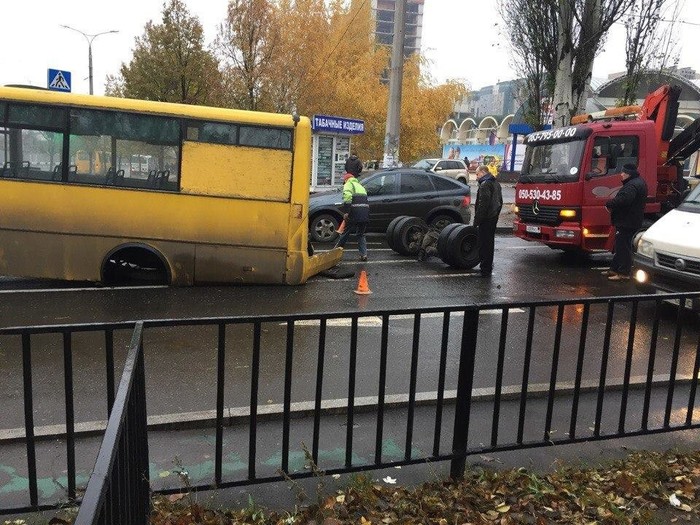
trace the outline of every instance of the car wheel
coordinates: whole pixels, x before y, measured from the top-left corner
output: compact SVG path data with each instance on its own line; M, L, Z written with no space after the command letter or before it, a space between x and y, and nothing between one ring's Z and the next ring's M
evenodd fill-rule
M448 238L451 232L461 224L457 223L452 223L443 228L440 233L438 238L437 247L439 257L444 260L447 256L447 244Z
M431 218L429 223L431 227L436 229L441 232L447 225L457 222L452 216L445 214L438 214Z
M393 234L396 226L400 221L408 216L403 215L395 218L390 222L387 228L386 233L386 238L388 246L393 250L394 250Z
M428 230L428 226L421 218L415 217L405 217L395 225L393 236L393 250L402 255L417 255L420 249L423 236Z
M447 249L446 253L447 257L443 258L444 262L457 269L470 269L480 263L478 248L478 244L477 227L463 225L451 231L447 243Z
M312 218L309 227L310 234L313 241L318 242L329 242L334 240L338 237L337 230L341 219L331 214L321 214Z

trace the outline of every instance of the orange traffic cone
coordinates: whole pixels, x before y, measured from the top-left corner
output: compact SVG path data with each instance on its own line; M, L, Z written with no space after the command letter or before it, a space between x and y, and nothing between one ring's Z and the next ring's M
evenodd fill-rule
M344 218L337 229L337 233L339 234L342 234L345 230L346 224Z
M361 295L367 295L373 292L369 289L366 271L362 270L359 277L357 288L354 293Z

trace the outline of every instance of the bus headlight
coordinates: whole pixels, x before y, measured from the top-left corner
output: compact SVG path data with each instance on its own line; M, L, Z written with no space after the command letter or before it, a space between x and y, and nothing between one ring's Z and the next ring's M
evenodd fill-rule
M574 209L563 209L559 211L559 216L564 219L575 219L577 216L577 211Z
M653 244L651 242L641 239L637 247L637 252L638 254L649 258L653 258L654 252Z

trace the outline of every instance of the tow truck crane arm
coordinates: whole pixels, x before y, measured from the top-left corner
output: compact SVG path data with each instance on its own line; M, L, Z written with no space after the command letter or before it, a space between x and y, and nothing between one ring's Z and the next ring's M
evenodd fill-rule
M678 102L681 90L680 86L663 85L646 97L638 116L638 120L651 120L655 122L656 134L658 149L657 166L661 166L667 164L669 149L669 142L673 135L678 112L679 102Z

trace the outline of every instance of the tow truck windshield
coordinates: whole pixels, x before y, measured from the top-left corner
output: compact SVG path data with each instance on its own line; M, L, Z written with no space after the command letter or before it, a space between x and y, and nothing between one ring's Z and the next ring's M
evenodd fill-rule
M530 183L547 183L574 182L579 180L581 161L584 149L585 139L563 142L551 142L540 144L528 145L520 175L519 182Z

